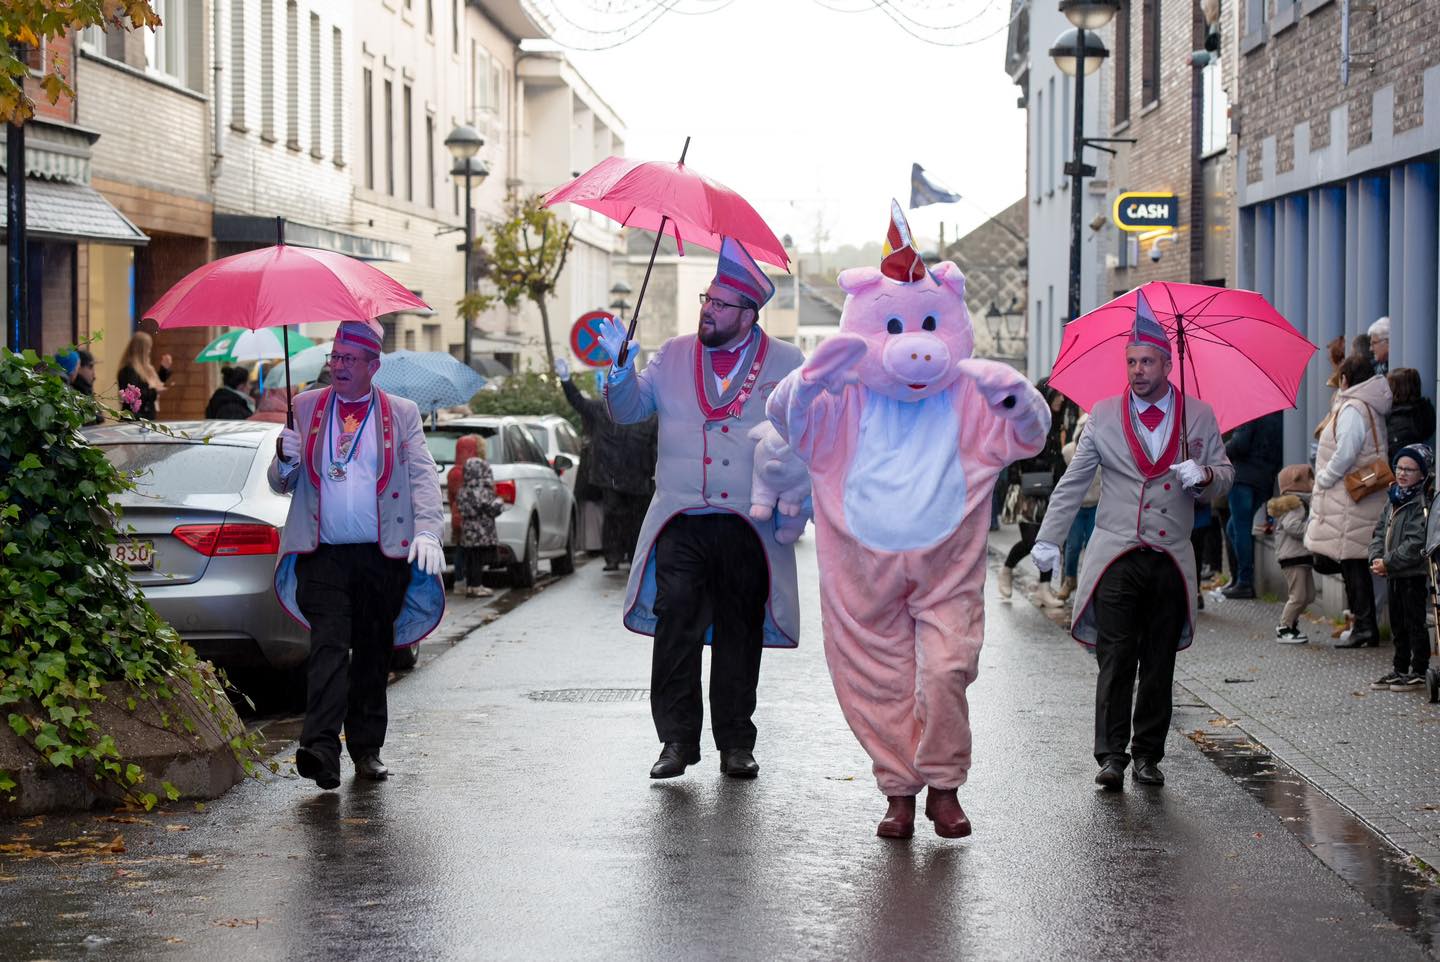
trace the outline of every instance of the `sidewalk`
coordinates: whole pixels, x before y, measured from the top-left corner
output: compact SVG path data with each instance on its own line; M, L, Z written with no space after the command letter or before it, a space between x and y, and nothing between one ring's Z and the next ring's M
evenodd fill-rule
M1281 603L1220 599L1210 592L1198 620L1196 642L1177 659L1176 685L1232 722L1257 743L1366 823L1401 851L1440 871L1440 705L1429 705L1425 691L1400 693L1370 690L1370 682L1391 670L1392 648L1384 641L1380 648L1335 650L1329 621L1301 619L1301 626L1312 638L1307 645L1279 645L1273 638ZM1019 537L1013 525L990 534L990 552L996 563ZM1034 585L1035 569L1026 558L1017 568L1015 603ZM1069 607L1051 617L1068 627Z

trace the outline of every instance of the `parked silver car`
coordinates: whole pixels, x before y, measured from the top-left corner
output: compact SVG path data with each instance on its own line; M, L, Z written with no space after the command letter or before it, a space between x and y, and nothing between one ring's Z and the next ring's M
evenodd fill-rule
M474 416L449 421L425 429L431 455L444 473L454 465L456 442L464 434L477 434L484 438L498 493L507 506L496 521L500 563L508 568L513 586L526 588L536 583L540 559L549 559L551 571L558 576L573 572L576 548L576 508L572 491L560 477L522 421L512 416ZM447 557L453 561L455 548L447 498L445 535Z
M285 613L273 592L273 574L290 498L272 492L265 477L281 424L246 421L174 422L167 427L185 437L174 437L130 423L89 428L84 434L117 468L136 475L137 489L119 496L121 537L114 550L153 607L204 658L226 668L292 668L306 662L309 648L309 632Z
M535 439L548 461L573 492L581 458L581 441L574 428L567 419L556 415L520 416L520 420Z

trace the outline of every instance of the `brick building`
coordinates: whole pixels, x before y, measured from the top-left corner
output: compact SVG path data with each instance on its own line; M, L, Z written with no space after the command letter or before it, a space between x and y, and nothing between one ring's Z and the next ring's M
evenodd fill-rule
M1440 143L1440 3L1381 0L1361 5L1340 0L1245 0L1238 16L1237 278L1239 285L1261 291L1318 346L1342 334L1349 340L1382 314L1391 317L1390 366L1417 368L1428 391L1435 390L1437 367L1437 209L1440 205L1437 171ZM1290 460L1303 460L1310 432L1329 406L1328 364L1317 362L1310 367L1300 393L1300 410L1286 414L1286 454Z
M1021 370L1025 369L1028 342L1027 289L1028 240L1026 236L1030 203L1023 197L945 248L943 258L959 265L966 277L966 302L971 318L975 341L974 355L1006 362Z

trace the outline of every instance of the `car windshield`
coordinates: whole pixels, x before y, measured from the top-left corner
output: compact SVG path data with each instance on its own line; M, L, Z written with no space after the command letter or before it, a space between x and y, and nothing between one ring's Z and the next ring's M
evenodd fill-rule
M237 493L241 492L254 460L256 448L215 444L147 442L103 445L101 449L107 458L117 469L133 475L140 492L146 496L168 500L194 495Z
M503 446L498 439L498 427L490 425L485 426L440 428L426 433L426 440L429 451L437 464L453 465L455 461L455 450L458 439L465 434L477 434L486 440L486 460L493 465L507 463Z
M544 426L538 423L532 422L526 422L526 426L541 448L548 451L550 447L550 438L548 429Z

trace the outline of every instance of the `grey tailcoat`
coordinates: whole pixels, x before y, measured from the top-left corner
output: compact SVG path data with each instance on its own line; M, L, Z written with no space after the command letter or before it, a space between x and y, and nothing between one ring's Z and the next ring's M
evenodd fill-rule
M634 551L624 607L624 623L632 632L655 634L655 543L666 524L678 514L697 510L732 513L749 521L759 536L769 567L769 593L763 639L766 647L797 647L800 630L794 546L775 540L776 525L797 523L776 512L771 520L755 521L749 515L756 442L748 437L749 431L766 420L766 402L780 380L804 361L799 348L766 336L759 328L738 363L729 390L716 394L708 356L692 334L669 339L640 372L626 371L607 380L605 395L611 417L619 423L634 423L659 413L659 431L656 487ZM748 373L762 348L765 356L748 399L737 405ZM731 414L708 418L701 401L712 408L732 408Z
M1180 444L1180 418L1175 418L1165 452L1151 465L1134 428L1128 392L1097 402L1079 439L1073 460L1053 492L1037 539L1057 545L1063 544L1097 468L1103 468L1095 528L1080 567L1071 633L1080 643L1093 647L1098 639L1093 594L1103 574L1116 559L1134 548L1147 547L1164 552L1178 568L1187 587L1188 617L1177 644L1181 650L1193 642L1198 579L1191 539L1196 495L1212 498L1228 492L1235 473L1227 457L1211 406L1197 399L1185 397L1183 408L1188 430L1188 457L1213 471L1210 483L1198 491L1183 489L1170 467L1186 459Z

